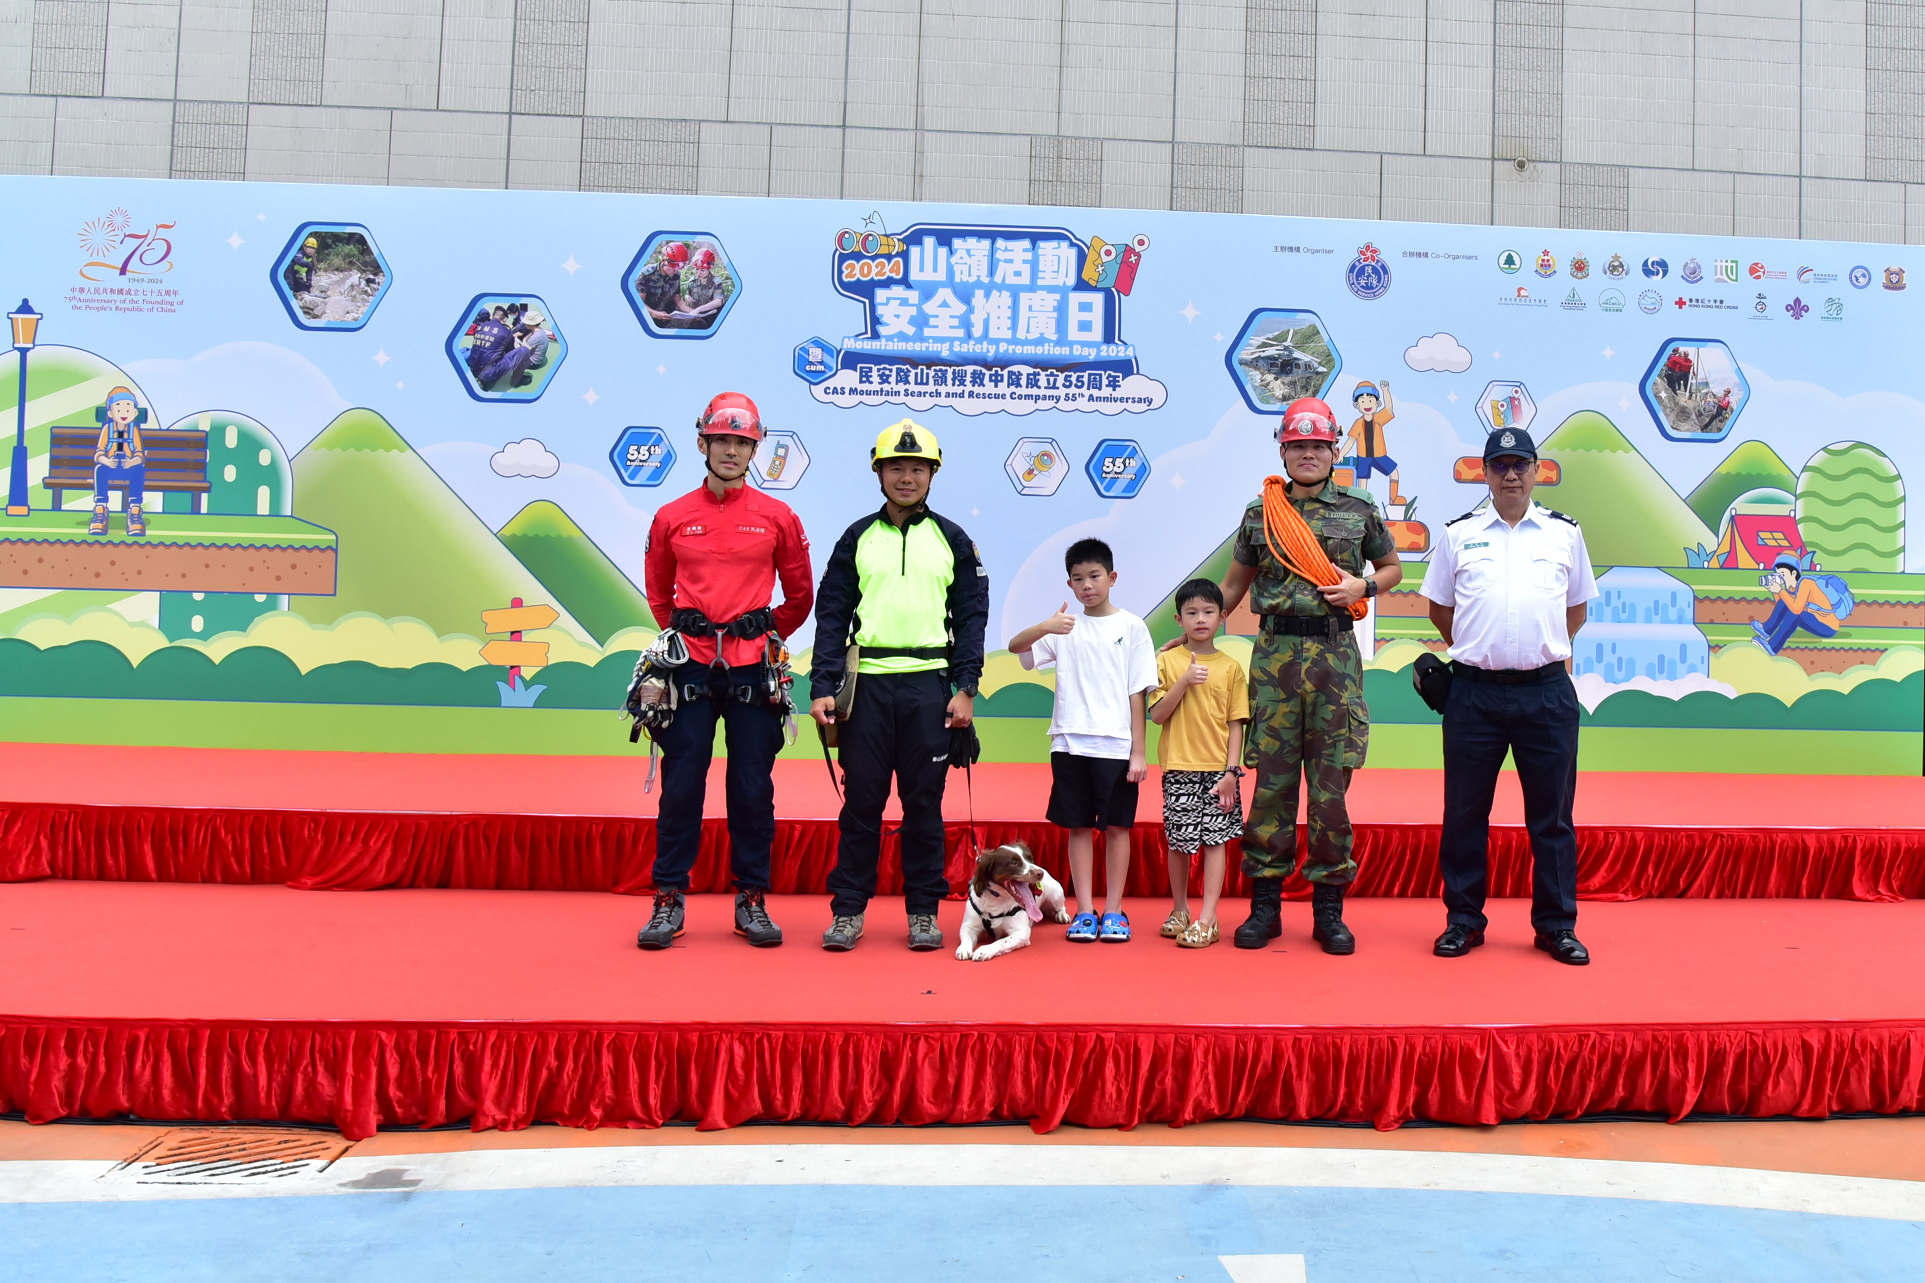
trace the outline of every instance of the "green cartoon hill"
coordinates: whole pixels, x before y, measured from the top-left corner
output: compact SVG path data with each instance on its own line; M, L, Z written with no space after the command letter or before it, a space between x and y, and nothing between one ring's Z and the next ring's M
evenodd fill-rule
M1767 444L1754 440L1741 443L1715 467L1689 495L1687 503L1707 528L1717 531L1728 508L1740 496L1752 490L1763 489L1790 492L1795 489L1795 474Z
M547 589L546 599L575 616L600 644L627 627L655 627L654 618L640 590L556 504L543 499L528 504L497 532L502 543Z
M1587 410L1573 413L1541 445L1540 454L1560 465L1560 485L1537 491L1536 499L1578 519L1594 566L1683 566L1685 549L1714 545L1716 536L1604 414Z
M1846 441L1829 444L1810 457L1795 484L1798 527L1822 568L1834 570L1901 572L1904 568L1904 486L1898 470L1884 453L1866 443Z
M482 635L481 611L508 606L513 598L554 605L564 612L559 625L587 637L585 629L378 413L360 407L343 413L293 459L295 515L337 532L340 547L336 596L295 598L292 609L312 622L325 625L353 611L420 619L442 634Z

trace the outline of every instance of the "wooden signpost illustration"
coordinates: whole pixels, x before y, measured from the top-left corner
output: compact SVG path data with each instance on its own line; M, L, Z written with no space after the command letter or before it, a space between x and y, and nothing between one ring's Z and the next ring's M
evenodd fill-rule
M479 654L486 663L509 668L509 682L497 684L504 707L532 707L546 686L529 686L522 675L523 670L546 666L550 660L548 642L523 641L523 633L550 627L559 620L559 612L550 605L524 605L522 597L515 597L509 607L483 611L481 616L486 633L509 633L508 640L494 639L483 645Z

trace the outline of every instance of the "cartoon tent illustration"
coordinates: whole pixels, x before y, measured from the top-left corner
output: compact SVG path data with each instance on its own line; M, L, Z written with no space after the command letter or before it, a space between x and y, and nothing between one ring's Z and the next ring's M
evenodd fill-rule
M1805 550L1805 542L1799 530L1791 495L1773 489L1759 489L1739 497L1728 510L1719 543L1709 564L1722 569L1750 570L1771 567L1777 557L1787 552L1802 555Z

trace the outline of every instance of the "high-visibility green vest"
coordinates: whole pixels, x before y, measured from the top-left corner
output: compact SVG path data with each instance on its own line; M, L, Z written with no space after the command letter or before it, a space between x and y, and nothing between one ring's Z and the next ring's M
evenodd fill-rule
M946 624L948 591L955 575L955 555L936 520L917 519L900 529L880 516L857 540L855 561L861 602L854 640L863 652L858 671L864 674L921 672L946 668L947 658L870 657L870 648L940 648L949 645Z

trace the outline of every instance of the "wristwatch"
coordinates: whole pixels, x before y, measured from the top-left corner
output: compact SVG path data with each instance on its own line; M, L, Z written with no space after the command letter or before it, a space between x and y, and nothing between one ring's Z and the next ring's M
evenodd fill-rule
M1367 585L1363 596L1367 599L1377 597L1379 588L1378 582L1372 577L1367 577L1365 581Z
M978 686L973 685L958 685L955 693L969 696L972 699L976 697L978 693Z

